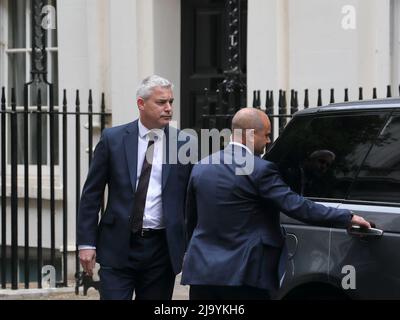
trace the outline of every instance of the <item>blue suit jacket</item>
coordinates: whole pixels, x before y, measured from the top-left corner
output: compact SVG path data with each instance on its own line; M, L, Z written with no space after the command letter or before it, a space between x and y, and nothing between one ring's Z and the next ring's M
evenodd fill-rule
M279 280L284 273L286 260L285 233L280 224L280 211L296 219L315 224L343 227L350 223L351 213L347 210L340 210L326 207L312 202L291 191L289 187L282 181L276 166L272 163L253 156L240 146L229 145L226 149L203 160L194 166L189 180L186 209L188 233L190 240L183 266L182 284L201 285L237 286L246 285L274 291L279 288ZM235 160L239 157L246 157L254 162L254 170L249 175L237 175L234 171L244 167ZM220 164L209 164L212 158L220 160Z
M128 124L111 128L105 130L95 150L94 155L82 193L79 210L77 226L77 245L91 245L97 247L97 261L101 264L112 267L121 268L127 266L130 243L131 226L135 197L137 170L138 131L138 120ZM168 126L165 130L165 137L167 141L167 164L163 164L162 171L162 205L167 238L170 256L174 272L180 273L185 246L184 215L184 207L187 184L192 166L188 164L169 164L168 160L170 156L169 141L170 136L178 134L178 130ZM105 213L98 224L99 212L104 191L106 185L108 185L108 198ZM178 150L185 142L178 141Z

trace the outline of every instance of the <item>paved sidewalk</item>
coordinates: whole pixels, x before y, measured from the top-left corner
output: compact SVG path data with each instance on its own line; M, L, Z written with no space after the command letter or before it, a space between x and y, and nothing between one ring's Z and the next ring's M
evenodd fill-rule
M12 290L8 289L4 290L0 290L0 300L98 300L99 296L98 292L94 288L90 288L87 296L84 296L81 288L79 296L75 295L75 291L74 284L71 284L71 286L64 288L40 289L26 289ZM189 292L189 286L184 286L180 285L181 274L179 274L176 279L175 289L173 295L173 300L188 300Z

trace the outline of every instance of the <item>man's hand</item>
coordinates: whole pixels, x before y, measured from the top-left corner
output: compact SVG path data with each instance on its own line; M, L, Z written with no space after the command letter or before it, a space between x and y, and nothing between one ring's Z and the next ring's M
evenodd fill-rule
M366 220L362 217L357 215L353 215L351 222L351 225L357 225L361 227L362 228L371 228L371 224Z
M79 249L79 254L80 262L82 266L84 271L90 276L93 276L93 270L95 266L96 260L96 250L94 249L81 249L80 251Z

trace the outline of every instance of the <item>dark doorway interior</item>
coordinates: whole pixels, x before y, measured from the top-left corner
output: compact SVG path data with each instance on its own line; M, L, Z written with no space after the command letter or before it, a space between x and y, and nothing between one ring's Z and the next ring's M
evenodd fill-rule
M181 128L187 128L200 129L202 125L202 105L204 92L204 88L209 88L211 93L217 89L217 85L224 80L224 72L227 68L228 60L228 55L227 14L225 8L225 0L181 0L181 72ZM247 0L241 0L241 67L243 75L243 82L246 83L247 39Z

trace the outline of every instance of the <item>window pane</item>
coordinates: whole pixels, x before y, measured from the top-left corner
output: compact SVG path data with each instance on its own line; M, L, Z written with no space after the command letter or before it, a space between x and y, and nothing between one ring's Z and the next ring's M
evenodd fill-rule
M295 191L308 197L325 198L344 198L358 170L370 147L383 125L385 116L372 114L351 116L344 115L320 117L312 119L296 119L290 123L279 142L279 149L274 147L267 156L268 159L277 163L284 179L291 187Z
M31 131L30 129L31 135L30 140L31 148L31 154L30 158L31 164L37 164L37 160L38 140L37 122L38 114L32 114L30 121ZM42 158L41 160L42 164L47 164L47 149L48 151L47 142L47 138L48 126L47 115L42 115L41 138Z
M356 182L351 191L350 199L375 201L390 202L400 202L400 119L400 115L397 115L391 119L390 123L380 137L372 149L361 169Z
M48 56L48 81L53 84L53 90L54 100L53 102L55 106L59 106L58 95L58 53L56 52L50 52Z
M9 7L9 14L8 37L8 48L26 48L26 6L28 2L25 0L12 0L8 1Z
M24 103L23 95L23 91L24 85L26 81L25 77L26 65L25 53L8 53L8 63L9 67L8 72L8 88L10 89L8 93L8 102L11 98L11 88L15 88L16 92L16 102L18 106L22 106Z
M15 48L30 48L32 44L28 41L30 34L26 34L27 24L30 20L30 11L31 1L27 0L9 0L8 15L9 19L8 30L8 46L10 49ZM26 69L26 58L31 59L30 53L24 53L8 53L6 62L8 63L8 88L15 88L16 92L17 106L23 106L24 102L24 84L30 80L30 76ZM37 164L37 155L38 139L39 137L42 144L42 163L47 164L49 157L49 152L48 148L49 142L49 116L46 114L42 116L42 137L37 136L37 115L30 116L29 121L29 164ZM56 4L56 0L45 0L43 5L50 5L41 17L42 21L42 26L46 27L46 33L48 41L46 46L57 47L57 31L56 27L57 21ZM47 80L53 84L54 102L54 106L58 106L58 53L55 51L48 52L47 61L47 69L48 71ZM38 89L41 89L41 104L46 111L49 104L49 86L43 83L35 83L29 86L29 106L37 107ZM23 146L23 115L18 116L18 164L24 163ZM55 160L58 165L58 152L59 146L58 135L58 117L55 115ZM10 135L8 135L8 147L10 152ZM8 90L8 101L10 101L10 90ZM9 133L11 128L8 124Z
M17 125L15 133L11 131L11 116L8 116L7 126L8 126L7 145L7 163L11 165L11 135L13 134L17 134L17 164L24 164L24 122L24 114L19 113L21 114L17 114Z

